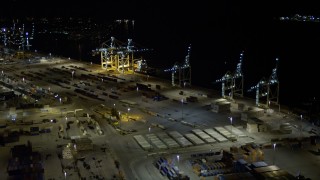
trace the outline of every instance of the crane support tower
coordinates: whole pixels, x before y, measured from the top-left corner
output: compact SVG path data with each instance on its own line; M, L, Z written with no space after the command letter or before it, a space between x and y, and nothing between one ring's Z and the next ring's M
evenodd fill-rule
M132 73L138 68L138 62L142 60L143 59L134 59L134 53L139 52L150 50L145 48L143 49L138 49L134 44L132 40L133 39L128 39L127 43L124 43L118 40L113 37L112 36L110 40L103 43L101 48L97 49L93 51L93 55L94 55L100 52L101 58L101 68L106 70L109 71L111 70L116 71L123 73L125 72Z
M188 51L184 61L183 64L179 64L178 62L175 63L172 68L163 70L166 72L171 72L172 86L176 86L177 85L181 87L190 86L191 86L191 68L190 59L191 47L191 43L188 47Z
M216 80L216 82L221 82L222 84L222 97L226 98L227 97L233 99L234 95L237 95L243 98L244 75L243 77L242 68L242 64L244 52L243 51L240 53L240 57L239 62L235 71L232 74L229 70L221 79ZM226 96L226 92L227 93L229 92L228 96Z
M249 91L256 90L256 105L259 106L260 106L260 100L262 97L266 97L266 101L265 103L266 107L270 107L270 104L273 103L277 105L279 105L279 84L278 75L277 77L279 59L277 57L276 59L276 66L272 71L271 75L270 75L269 79L267 79L263 77L257 84L257 85L250 88Z

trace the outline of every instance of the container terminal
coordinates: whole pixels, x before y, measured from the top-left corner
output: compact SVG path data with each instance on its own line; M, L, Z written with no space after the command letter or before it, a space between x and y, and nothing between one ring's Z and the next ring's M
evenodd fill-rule
M101 57L101 63L97 64L56 56L52 54L42 54L25 50L12 50L1 46L1 55L0 82L1 86L0 125L0 154L1 160L0 179L165 179L291 179L304 178L316 179L319 175L319 127L309 123L307 118L300 114L295 114L279 104L279 81L277 77L277 58L269 77L263 78L248 90L256 92L256 99L250 99L243 96L243 88L242 61L244 52L240 52L239 62L233 71L229 71L215 82L221 84L221 92L194 86L191 81L192 45L188 46L185 59L164 71L171 74L171 80L162 79L150 74L146 62L142 59L135 59L134 53L145 50L136 48L132 39L123 43L112 37L93 52Z

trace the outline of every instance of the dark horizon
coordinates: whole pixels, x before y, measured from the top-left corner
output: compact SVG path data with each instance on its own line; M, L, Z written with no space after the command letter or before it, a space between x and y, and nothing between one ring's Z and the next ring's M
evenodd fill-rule
M166 20L169 18L176 20L205 20L215 19L215 17L227 17L234 18L251 17L257 20L262 16L276 16L300 14L311 15L319 15L319 8L313 5L312 1L294 2L287 0L279 2L280 1L261 1L257 2L237 1L212 2L208 1L200 1L196 3L183 2L160 1L134 0L102 1L73 1L75 0L64 1L60 0L41 2L33 0L9 0L2 3L1 17L24 17L28 16L41 17L92 17L104 19L106 18L115 19L119 18L120 19L159 19Z

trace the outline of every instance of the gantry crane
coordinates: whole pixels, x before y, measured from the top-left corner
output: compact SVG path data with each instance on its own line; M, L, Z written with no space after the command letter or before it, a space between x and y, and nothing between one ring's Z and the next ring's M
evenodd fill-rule
M270 75L269 79L267 79L263 77L257 84L257 85L250 88L249 91L256 90L256 105L259 106L260 100L260 98L265 97L266 97L266 102L265 102L267 107L270 107L270 103L274 103L277 105L279 105L279 82L277 74L278 68L279 59L277 57L276 59L276 66L272 71L271 75Z
M172 86L176 86L176 82L180 87L191 86L191 68L190 59L191 47L191 43L188 47L188 51L184 61L183 64L179 64L178 62L175 63L172 68L163 70L166 72L171 72L172 84ZM178 76L176 75L178 72Z
M175 75L177 72L180 73L180 67L178 62L176 62L173 66L172 68L164 70L166 72L171 72L171 78L172 86L176 86L176 82L178 81L180 87L180 79L177 78L177 76L175 76ZM180 77L179 75L178 78L179 77Z
M222 82L222 97L226 98L226 92L229 92L228 97L230 97L232 100L234 95L238 95L242 97L243 97L243 93L244 77L242 71L242 62L244 53L243 50L240 54L240 57L239 62L235 71L232 74L229 70L221 79L216 80L216 82Z
M101 48L97 49L93 52L94 54L101 53L101 67L106 70L115 70L124 73L125 71L127 72L131 72L133 73L138 66L138 61L140 61L143 59L134 59L134 53L137 52L147 51L150 50L145 48L143 49L138 49L134 44L132 40L133 39L128 39L127 43L124 43L118 40L113 37L112 36L110 40L103 43Z

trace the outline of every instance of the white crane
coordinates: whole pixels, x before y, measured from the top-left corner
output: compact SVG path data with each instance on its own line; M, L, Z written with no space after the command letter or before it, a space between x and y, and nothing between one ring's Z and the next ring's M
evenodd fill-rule
M242 66L242 62L244 53L243 50L240 54L240 58L235 71L236 72L232 73L229 71L220 79L216 80L216 82L222 82L222 97L226 97L226 95L225 95L227 91L229 92L228 97L233 98L234 94L240 95L242 98L243 94L243 79Z
M172 68L163 70L166 72L171 72L172 82L172 86L176 86L176 81L178 81L178 85L181 87L189 86L191 86L191 70L190 59L191 47L191 43L188 47L188 51L184 61L181 65L177 62L174 64ZM178 73L178 77L174 74Z
M249 91L256 90L256 105L259 106L260 100L260 98L265 97L266 97L266 106L269 107L271 102L277 104L275 105L279 105L279 82L277 74L278 68L279 59L277 57L276 60L276 66L272 71L271 76L270 74L269 79L264 78L264 77L254 86L249 89Z

